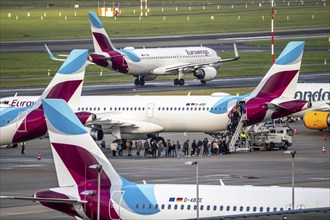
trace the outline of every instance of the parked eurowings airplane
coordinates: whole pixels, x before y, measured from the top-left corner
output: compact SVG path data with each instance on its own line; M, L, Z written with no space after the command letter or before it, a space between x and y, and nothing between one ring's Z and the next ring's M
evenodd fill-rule
M94 129L99 129L112 134L120 139L141 139L152 138L159 139L159 132L205 132L211 134L215 134L219 131L226 130L229 121L228 114L236 104L238 102L245 102L248 121L249 125L290 115L310 107L310 102L302 100L293 99L296 88L304 46L304 42L291 42L287 46L254 91L249 94L241 96L232 96L224 94L219 94L208 96L82 96L80 105L75 111L89 111L95 113L97 118L90 125Z
M292 203L291 187L241 186L211 185L199 185L197 194L197 185L169 184L138 184L129 181L120 175L116 171L65 101L56 99L42 99L58 181L60 187L35 192L33 197L23 197L1 196L2 199L18 199L36 201L49 208L65 213L78 219L90 219L98 217L103 220L113 219L193 219L197 217L211 219L271 215L315 211L330 211L330 205L329 196L330 188L295 188L295 199Z
M105 30L100 20L95 12L90 12L89 15L94 47L95 52L89 55L90 61L100 66L126 74L135 76L136 78L134 82L135 85L144 85L146 81L150 81L161 75L179 75L174 81L174 85L184 85L183 74L193 73L193 75L203 83L207 81L212 80L217 76L217 69L221 68L222 63L231 61L238 60L239 56L235 45L234 44L235 56L236 57L228 59L221 59L213 49L206 47L184 47L162 48L149 48L137 49L130 47L119 50L115 48ZM51 58L56 60L47 47L46 48Z
M26 104L32 104L28 106L4 108L0 111L0 145L8 145L26 141L41 137L45 135L47 131L43 108L41 107L41 98L61 98L68 102L72 108L77 108L79 105L88 54L88 50L73 50L67 59L62 65L50 83L41 96L34 101ZM90 120L91 114L86 112L76 112L84 123Z

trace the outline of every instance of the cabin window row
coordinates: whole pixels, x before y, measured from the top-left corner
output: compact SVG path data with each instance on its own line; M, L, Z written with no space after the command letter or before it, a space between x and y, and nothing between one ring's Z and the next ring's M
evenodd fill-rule
M221 205L219 206L213 205L215 206L207 205L200 205L200 210L203 211L204 209L208 211L234 211L234 212L238 211L243 212L243 211L248 212L269 212L284 211L284 208L282 207L278 209L277 207L273 207L273 208L269 207L263 208L265 207L260 207L252 206L254 207L246 206L247 207L241 206L225 206ZM160 205L156 204L153 206L154 205L150 204L148 206L145 204L139 205L141 204L136 204L135 208L138 209L159 209L159 208L163 210L166 208L169 210L171 210L173 206L174 211L175 210L197 210L197 205L183 205L185 204L179 205L175 204L175 205L168 204L168 205L163 204L159 206ZM287 209L290 210L290 209L291 208Z
M145 109L145 107L111 107L110 106L109 111L144 111ZM101 107L79 107L78 110L78 111L82 110L80 111L101 111L102 109ZM107 109L108 108L104 107L103 106L103 111L106 111Z
M210 57L210 55L193 55L191 56L172 56L156 57L142 57L140 58L144 60L157 59L170 59L185 58L189 58L196 57L194 58L203 57Z
M158 111L206 111L204 110L209 111L209 110L213 111L217 111L226 110L226 108L214 107L209 108L211 107L158 107Z
M158 107L158 111L206 111L212 110L210 111L217 111L226 110L225 108L211 107L212 108L208 107ZM111 107L110 106L109 111L145 111L145 107ZM78 111L101 111L103 108L103 111L106 111L107 109L106 107L100 108L102 107L80 107L79 106Z

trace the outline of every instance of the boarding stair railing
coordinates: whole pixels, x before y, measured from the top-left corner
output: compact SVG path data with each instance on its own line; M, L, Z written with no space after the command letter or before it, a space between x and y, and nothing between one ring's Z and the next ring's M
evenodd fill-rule
M247 119L247 114L245 113L244 112L241 116L235 131L231 138L229 145L229 151L231 152L235 152L239 149L236 146L236 144L240 137L240 133L241 135L242 131L244 131ZM241 147L240 150L248 150L251 148L247 148L244 146L245 147Z

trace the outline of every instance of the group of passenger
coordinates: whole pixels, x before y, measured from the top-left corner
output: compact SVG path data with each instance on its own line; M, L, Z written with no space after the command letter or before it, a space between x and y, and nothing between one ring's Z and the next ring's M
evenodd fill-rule
M130 140L122 140L118 139L113 141L112 142L109 147L112 153L112 156L123 156L125 151L127 150L127 156L132 156L132 150L135 149L137 156L150 156L154 158L159 157L178 157L182 156L186 157L220 155L228 153L228 140L225 136L223 138L211 140L207 138L190 141L191 140L187 140L182 143L179 141L172 141L169 139L165 141L162 139L157 140L153 139L149 142L148 140L138 140L134 142ZM100 144L101 148L106 148L104 139Z

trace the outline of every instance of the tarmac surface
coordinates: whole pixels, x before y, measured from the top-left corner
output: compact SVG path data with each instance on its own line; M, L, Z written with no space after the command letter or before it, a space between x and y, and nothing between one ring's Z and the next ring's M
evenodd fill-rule
M195 168L184 165L184 162L192 160L199 162L199 174L200 184L218 185L220 179L227 185L286 186L291 187L291 156L281 150L265 151L239 152L225 155L196 157L183 157L182 152L180 157L174 158L146 158L136 155L134 150L132 157L128 157L126 151L122 157L113 157L108 149L102 149L116 170L128 180L140 183L144 180L149 183L195 184ZM0 148L0 187L1 195L18 196L30 196L36 191L57 186L57 180L48 139L28 141L24 156L20 147L10 149ZM329 131L326 135L328 140L324 140L324 132L307 130L300 121L289 126L296 128L299 133L293 137L293 146L289 149L297 151L295 162L295 185L301 187L313 187L330 188L330 165L329 158L330 154ZM70 217L42 206L40 204L27 201L7 200L1 199L0 204L0 220L45 219L49 220L62 219L74 219ZM186 137L181 133L165 133L161 135L166 139L182 141L210 137L201 133L188 133ZM287 215L287 219L303 220L312 219L329 220L330 213L314 213ZM256 219L276 220L284 219L282 215L256 218ZM106 138L106 144L109 145L112 138L109 134ZM38 151L41 155L41 160L37 160ZM321 152L322 147L326 148L326 153ZM243 218L247 219L255 219L255 218Z
M151 92L184 91L190 92L190 91L194 94L193 90L217 89L226 88L256 87L263 77L248 76L246 77L242 77L232 78L223 78L215 79L209 82L205 85L201 84L199 80L189 79L185 79L186 82L184 86L173 86L173 80L160 80L148 82L147 81L145 86L134 86L132 82L109 83L86 85L83 86L82 95L104 95L127 94L141 94ZM20 88L0 89L0 98L8 97L13 96L17 93L18 96L32 96L41 95L46 87L28 87L26 88ZM314 73L310 74L300 74L298 81L300 83L322 83L329 82L330 78L330 73Z

